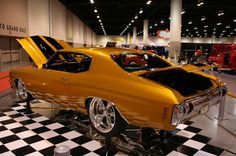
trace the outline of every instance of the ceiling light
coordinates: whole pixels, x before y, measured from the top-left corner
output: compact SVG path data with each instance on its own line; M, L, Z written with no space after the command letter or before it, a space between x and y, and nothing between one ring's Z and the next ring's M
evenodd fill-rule
M100 18L99 21L100 22L102 22Z
M201 18L201 21L205 21L206 19L205 15L204 17L203 15Z
M189 29L186 29L186 31L189 31Z
M198 0L197 6L199 7L203 5L204 5L204 4L203 0Z
M96 8L95 7L94 11L96 14L98 12Z
M212 29L215 31L216 29L217 28Z
M196 31L197 34L200 32Z
M157 26L158 24L156 22L154 26Z
M139 14L142 14L143 12L142 7L139 12Z
M194 26L194 30L197 30L199 28L195 27Z
M235 33L232 32L229 34L233 35Z
M185 10L183 9L181 13L181 14L185 14Z
M150 0L148 0L146 4L149 5L150 5L152 1Z
M162 21L159 23L163 24L164 22L164 20L160 20Z
M133 20L130 22L133 23L135 21Z
M213 32L213 34L216 34L216 32Z
M93 4L94 4L94 0L90 0L90 3Z
M129 23L129 27L131 24L132 23Z
M236 28L233 30L236 31Z
M225 33L227 31L224 30L221 32Z
M223 24L219 22L220 23L217 23L218 26Z
M236 22L236 19L234 19L234 22Z
M190 21L189 20L188 24L192 24L194 22Z
M218 16L223 16L224 15L224 11L223 10L219 10Z
M98 20L100 17L98 14L97 16Z
M136 14L134 18L137 19L138 17Z
M148 27L151 29L152 29L152 26Z
M204 32L207 32L207 30L204 30Z
M226 26L226 29L229 29L230 27L230 25Z
M204 28L207 28L208 26L209 25L205 25Z

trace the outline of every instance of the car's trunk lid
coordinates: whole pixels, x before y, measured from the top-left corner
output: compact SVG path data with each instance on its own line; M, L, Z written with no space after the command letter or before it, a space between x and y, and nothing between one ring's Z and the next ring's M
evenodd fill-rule
M203 92L206 90L210 89L213 85L212 81L208 78L192 72L188 72L180 68L169 68L171 69L156 71L154 71L140 74L139 76L153 81L169 87L177 91L183 96L189 96Z

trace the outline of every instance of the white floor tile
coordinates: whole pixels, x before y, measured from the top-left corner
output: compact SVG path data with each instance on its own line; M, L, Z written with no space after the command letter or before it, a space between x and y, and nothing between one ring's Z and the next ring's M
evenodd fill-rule
M9 130L4 130L6 131L1 131L0 134L0 138L2 138L15 134Z
M48 128L52 130L57 129L65 126L61 125L63 124L57 123L52 123L54 124L50 124L46 126Z
M83 155L86 156L99 156L99 155L93 152L90 152L90 153Z
M199 150L206 145L206 144L193 140L189 140L187 141L182 145L185 145Z
M6 147L11 150L14 150L25 146L28 145L25 141L21 140L16 140L18 141L15 141L5 144Z
M24 127L27 127L29 129L35 129L41 127L43 127L43 125L39 123L31 123L33 124L29 124Z
M12 107L12 109L17 110L25 109L25 107L23 106L18 106L16 107Z
M173 151L166 156L187 156L187 155L180 153L176 151Z
M30 137L36 135L36 133L32 131L28 130L30 131L26 131L15 134L22 139Z
M102 147L100 143L97 141L93 140L91 141L86 143L81 145L81 146L86 147L84 148L91 150L89 151L94 151Z
M29 120L30 118L26 116L21 116L23 117L14 118L14 120L16 120L18 122Z
M5 121L11 119L9 116L2 116L1 118L0 116L0 121Z
M44 140L31 144L31 148L32 147L36 150L40 150L53 146L53 144L46 140Z
M176 134L187 138L191 138L197 134L195 133L190 132L188 131L182 130L177 133Z
M38 152L35 152L31 153L27 155L24 156L44 156L40 153Z
M72 149L80 145L78 145L78 144L70 140L67 140L67 141L57 144L56 146L66 145L67 146L71 148L69 149Z
M53 131L49 131L45 132L38 135L42 137L45 139L51 138L59 135L59 134Z
M15 156L15 154L9 151L8 152L2 153L0 156Z
M193 155L195 156L216 156L216 155L208 153L209 152L205 152L200 150L199 152L198 150L198 152Z
M181 129L181 130L186 128L187 127L189 126L184 124L180 124L175 128Z
M18 114L19 112L12 110L14 111L5 112L3 113L9 116L10 115Z
M22 126L22 124L18 123L10 123L12 124L4 125L7 129L12 129L17 128Z
M82 134L75 131L72 131L68 132L61 135L68 139L73 139L77 137L82 136Z
M49 119L49 118L42 116L41 117L33 118L34 121L39 122L44 121Z

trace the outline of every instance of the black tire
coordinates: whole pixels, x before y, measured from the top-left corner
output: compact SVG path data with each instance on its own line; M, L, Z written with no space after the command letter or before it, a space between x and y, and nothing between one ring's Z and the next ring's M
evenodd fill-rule
M89 111L94 108L91 108L92 104L93 101L94 103L94 100L99 99L105 102L105 103L109 101L104 100L100 98L93 98L89 100L88 101L86 105L87 110L90 122L93 128L100 134L106 137L111 137L116 136L123 132L125 130L127 123L121 116L119 112L117 110L114 105L113 105L115 117L114 121L114 125L112 129L106 132L103 131L98 128L96 128L95 124L94 126L94 121L92 120L94 120L91 114L92 111Z

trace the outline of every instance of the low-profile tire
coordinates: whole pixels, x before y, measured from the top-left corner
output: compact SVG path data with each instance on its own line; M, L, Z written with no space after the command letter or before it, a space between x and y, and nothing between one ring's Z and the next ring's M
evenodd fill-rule
M25 102L33 100L33 99L32 95L28 92L23 81L20 79L16 79L15 81L16 91L16 95L19 101L21 102Z
M125 120L122 118L120 114L117 110L112 102L104 100L100 98L96 97L95 97L90 100L89 101L87 105L87 109L90 121L92 126L97 132L106 137L111 137L119 135L120 133L124 131L127 124Z

